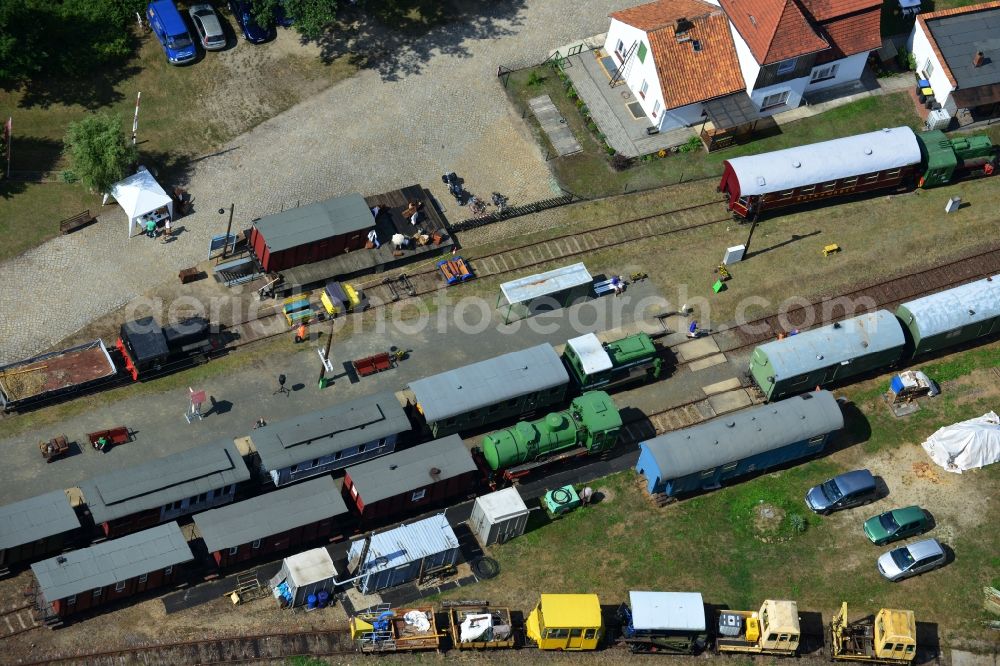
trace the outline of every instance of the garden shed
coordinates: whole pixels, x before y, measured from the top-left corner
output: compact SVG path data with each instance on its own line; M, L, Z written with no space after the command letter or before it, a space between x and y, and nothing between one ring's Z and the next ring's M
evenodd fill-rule
M353 543L348 554L348 569L353 577L357 577L356 585L361 594L368 594L423 578L456 563L459 555L459 542L444 513L426 519L373 535L370 540L360 539Z
M593 284L593 279L582 262L549 271L520 278L501 284L497 305L497 309L502 310L505 325L513 318L518 319L528 317L540 312L563 308L588 295Z
M524 533L530 512L514 486L478 497L475 501L469 521L469 526L484 547L496 544L501 544Z
M330 594L336 585L337 572L330 553L324 548L317 548L285 558L279 571L270 581L270 586L279 602L288 607L297 607L309 602L309 595L318 595L322 592Z

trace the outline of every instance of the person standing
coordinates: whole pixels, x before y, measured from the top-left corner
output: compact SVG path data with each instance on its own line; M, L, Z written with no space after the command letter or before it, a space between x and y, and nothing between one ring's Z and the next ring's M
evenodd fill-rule
M146 221L146 228L147 236L151 238L155 238L156 232L156 223L151 218Z
M171 236L171 222L169 216L165 221L163 233L164 237L162 242L167 243Z

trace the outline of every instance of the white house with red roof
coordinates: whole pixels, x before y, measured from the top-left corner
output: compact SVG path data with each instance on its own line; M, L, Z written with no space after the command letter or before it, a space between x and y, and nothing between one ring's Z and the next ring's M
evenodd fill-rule
M660 0L613 13L604 48L619 65L618 75L636 96L647 116L659 130L696 124L706 119L704 103L745 91L759 114L768 115L798 107L806 94L860 79L870 52L881 46L880 23L881 0Z

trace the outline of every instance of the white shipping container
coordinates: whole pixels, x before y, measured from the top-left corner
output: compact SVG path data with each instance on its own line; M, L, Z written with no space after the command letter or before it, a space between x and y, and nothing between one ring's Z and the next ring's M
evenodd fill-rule
M470 528L484 547L499 543L501 544L524 533L526 527L529 511L515 488L509 488L478 497L475 502L469 521Z

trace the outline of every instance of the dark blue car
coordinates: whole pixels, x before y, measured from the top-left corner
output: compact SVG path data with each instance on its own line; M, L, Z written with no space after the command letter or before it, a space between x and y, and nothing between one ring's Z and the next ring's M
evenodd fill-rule
M275 37L276 31L274 26L264 29L253 19L251 3L249 0L229 0L228 5L243 35L247 41L257 44L265 42Z

